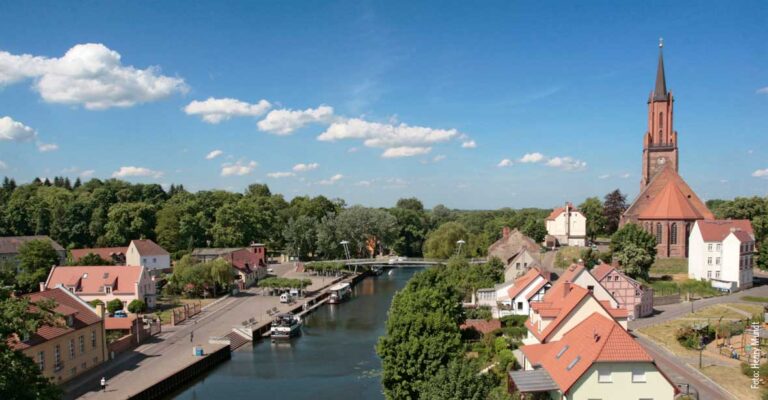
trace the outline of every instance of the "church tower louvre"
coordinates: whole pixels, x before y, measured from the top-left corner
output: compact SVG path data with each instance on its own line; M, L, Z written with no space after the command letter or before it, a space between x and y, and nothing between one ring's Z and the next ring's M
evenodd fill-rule
M640 190L642 192L654 176L668 165L678 172L678 152L677 133L673 127L673 111L674 99L672 93L667 91L663 57L663 43L660 39L658 63L655 86L649 97L648 104L648 129L644 135L641 184Z

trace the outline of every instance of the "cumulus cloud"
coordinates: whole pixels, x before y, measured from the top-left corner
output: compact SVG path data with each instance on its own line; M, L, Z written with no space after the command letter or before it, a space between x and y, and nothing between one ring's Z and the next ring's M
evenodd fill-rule
M78 175L81 177L88 177L92 176L95 172L95 170L82 170L79 168L74 166L72 167L63 169L60 171L64 174L71 175L73 174Z
M751 174L753 177L764 178L768 178L768 168L764 169L760 169L756 170Z
M203 101L193 101L184 108L184 112L189 115L199 115L205 123L216 124L228 120L233 117L260 116L270 109L272 105L267 101L263 99L258 102L253 104L230 98L215 98L211 97Z
M59 146L57 144L51 143L45 143L39 142L38 141L37 146L38 151L43 152L49 152L58 150Z
M768 87L764 87L759 89L756 91L758 94L768 94Z
M473 140L466 140L468 141L463 141L461 147L464 148L476 148L477 146L475 141Z
M7 164L1 160L0 161L0 170L8 169L7 168Z
M267 174L268 177L277 179L291 177L295 176L295 173L291 172L272 172Z
M513 161L509 159L505 158L506 159L502 159L497 165L497 167L508 167L513 165Z
M303 110L297 110L283 109L273 110L268 113L264 119L258 122L258 128L262 131L279 135L287 135L307 125L315 123L329 123L334 117L334 111L331 106L322 105L314 109L310 108Z
M163 176L163 172L153 170L143 167L127 166L123 166L117 171L113 172L112 177L116 178L133 177L148 177L159 178Z
M225 177L230 176L241 176L250 174L258 166L258 162L252 161L247 162L240 160L234 163L226 163L222 165L221 176Z
M330 179L325 179L318 182L318 184L323 185L332 185L339 181L343 178L343 174L336 174L329 178Z
M447 158L446 157L445 155L437 155L432 158L432 162L435 163L439 162Z
M419 147L402 146L396 147L389 148L384 151L381 156L384 158L394 158L409 157L426 154L431 151L431 147Z
M305 163L300 163L293 166L292 169L295 172L305 172L317 169L320 165L317 163L311 163L303 164Z
M1 118L0 119L0 141L8 141L25 142L34 140L37 136L37 132L32 128L12 119L11 117L6 116ZM2 79L2 71L0 71L0 79Z
M185 93L188 89L183 79L161 75L160 69L154 66L143 69L123 65L120 54L102 44L94 43L73 45L61 58L52 58L25 54L16 55L0 51L0 85L8 85L27 79L34 79L33 87L47 103L80 104L89 109L105 109L113 107L129 107L136 104L154 101L167 97L175 93Z
M538 152L533 152L535 153L528 153L524 155L524 156L520 158L519 162L524 163L536 163L540 162L544 160L544 156L543 154Z
M224 152L221 150L216 149L208 153L205 157L205 159L209 160L214 159L222 155Z
M554 157L550 159L545 164L550 167L557 168L568 171L578 170L582 170L586 168L587 164L586 162L579 160L567 156L565 157Z
M89 170L84 170L78 174L82 177L92 177L95 172L96 171L91 169Z

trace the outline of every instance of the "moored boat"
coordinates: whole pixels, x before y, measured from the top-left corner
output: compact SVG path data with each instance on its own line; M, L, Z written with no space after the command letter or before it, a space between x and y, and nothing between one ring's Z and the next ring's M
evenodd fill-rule
M330 295L329 296L329 304L338 304L342 302L347 300L351 295L351 285L348 283L337 283L329 288Z
M288 339L299 335L300 333L301 322L300 318L291 313L284 313L276 316L271 325L270 332L271 337L273 340L284 339Z

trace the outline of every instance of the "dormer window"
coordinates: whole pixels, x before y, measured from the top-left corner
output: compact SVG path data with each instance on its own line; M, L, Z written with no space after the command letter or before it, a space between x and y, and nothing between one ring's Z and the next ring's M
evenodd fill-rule
M74 320L73 316L70 315L66 317L66 324L68 327L72 327L74 324Z
M106 286L104 287L104 291L106 294L110 294L112 291L112 287L110 286Z

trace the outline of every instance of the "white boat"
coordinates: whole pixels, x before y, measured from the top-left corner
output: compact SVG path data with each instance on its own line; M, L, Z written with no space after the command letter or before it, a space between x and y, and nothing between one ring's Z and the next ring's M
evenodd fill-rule
M337 304L342 302L348 299L351 295L351 285L348 283L337 283L329 288L330 295L329 296L329 304Z
M273 340L282 339L288 339L300 335L301 319L291 313L284 313L276 316L271 325L270 331L270 335Z

